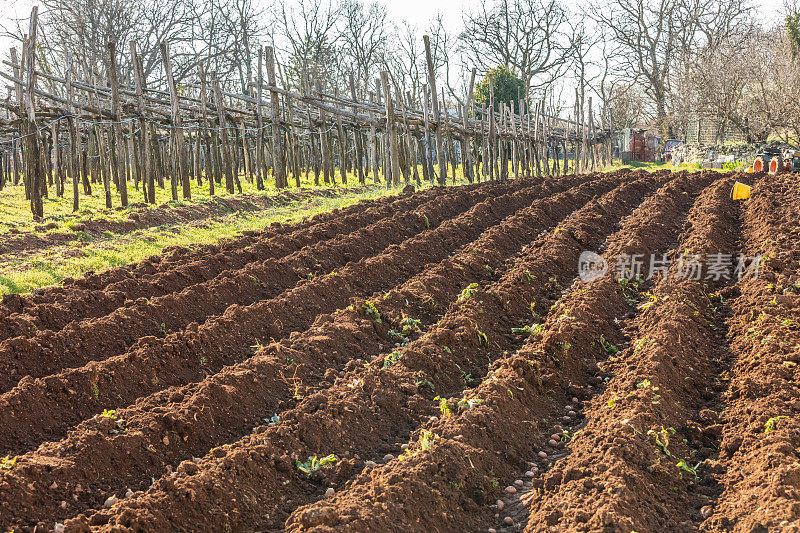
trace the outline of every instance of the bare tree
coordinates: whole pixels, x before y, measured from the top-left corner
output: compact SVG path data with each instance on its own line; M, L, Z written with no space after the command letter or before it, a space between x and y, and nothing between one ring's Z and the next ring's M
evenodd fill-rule
M529 89L533 89L549 85L567 65L573 53L572 44L568 34L567 12L558 0L495 0L490 5L484 0L479 9L465 16L463 32L458 37L464 50L471 57L479 71L487 72L498 65L504 65L515 70Z
M399 25L395 26L392 32L391 41L385 60L387 69L391 72L393 80L397 83L403 85L406 91L410 93L415 101L420 102L422 86L425 82L423 48L422 41L416 28L412 26L406 21L402 21Z
M668 122L669 101L672 94L670 82L675 63L695 47L722 38L749 11L743 0L656 0L648 3L638 0L606 0L592 5L591 12L596 22L605 27L609 38L616 46L615 54L616 74L630 83L640 84L653 106L657 126L664 134L673 135L673 126Z
M282 39L284 52L287 57L287 70L289 82L297 88L301 88L306 80L325 86L333 82L333 74L337 71L339 60L339 44L340 35L339 28L342 18L342 9L340 4L335 4L330 0L298 0L292 8L284 3L277 9L276 16L278 23L277 32Z
M386 62L387 47L390 29L387 22L387 14L384 6L376 2L366 5L359 0L345 0L341 7L341 14L343 21L341 41L341 48L344 56L343 61L349 71L353 73L357 84L364 89L369 86L369 82L377 76L379 67Z

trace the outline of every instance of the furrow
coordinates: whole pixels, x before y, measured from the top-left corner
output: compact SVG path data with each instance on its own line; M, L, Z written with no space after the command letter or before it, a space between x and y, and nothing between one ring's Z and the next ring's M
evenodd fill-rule
M415 210L424 211L437 204L446 204L464 193L450 192L418 205L414 209L394 214L347 234L313 244L282 258L254 262L238 270L226 270L211 280L190 286L180 292L150 299L141 298L124 306L101 318L77 321L58 331L42 331L29 338L15 338L0 343L0 393L9 390L24 376L41 377L64 369L85 365L88 361L108 358L128 350L138 339L148 336L162 337L182 329L192 322L201 323L224 312L230 305L246 305L273 297L297 284L302 279L309 279L316 275L329 272L347 263L368 257L419 232L421 220ZM472 204L486 198L487 194L498 193L487 188L470 194ZM376 216L385 212L376 209ZM438 224L435 218L430 224Z
M226 502L215 503L209 517L202 517L173 501L175 495L169 487L187 484L202 500L217 491L252 495L247 505L239 507L236 519L227 524L234 529L278 528L290 510L318 491L318 487L299 477L291 465L291 458L305 459L310 454L347 451L350 458L359 453L374 454L410 431L434 408L431 387L439 394L456 394L466 386L465 374L483 375L488 362L500 356L518 340L510 328L531 316L529 293L537 294L543 301L545 293L555 290L582 247L602 242L605 231L610 231L630 207L625 204L643 196L655 187L656 178L648 177L618 188L576 212L526 250L501 279L485 288L469 287L430 331L398 352L393 365L387 355L376 359L368 368L353 366L348 374L330 389L313 394L273 427L267 428L220 452L216 450L198 465L201 471L209 470L202 480L181 466L177 479L164 479L140 499L129 502L138 510L159 502L148 517L142 516L144 527L165 530L181 522L200 529L226 527L219 519L229 512ZM219 476L221 464L237 465L252 453L258 457L256 468L237 468L237 475L223 481ZM287 498L278 500L265 484L289 479ZM554 279L546 284L533 283L531 271L552 273ZM342 463L342 477L355 466L355 458ZM100 511L90 519L96 523L103 522L107 513ZM111 525L126 525L111 514ZM508 226L510 231L518 231L520 220ZM363 432L364 426L373 428L369 435ZM375 308L381 309L381 300L375 300ZM501 309L508 315L499 320Z
M61 438L68 428L106 408L130 404L137 398L170 386L197 381L227 365L233 364L253 354L258 345L309 325L317 314L332 311L346 302L349 295L370 294L385 281L377 268L388 262L394 266L393 272L397 277L408 271L391 261L413 252L421 261L431 254L446 253L449 247L457 246L464 230L472 227L471 212L483 213L489 204L493 206L507 195L477 203L484 194L472 191L419 209L403 216L416 221L418 236L405 241L402 246L393 245L373 258L352 263L339 270L304 282L276 297L244 307L234 306L202 325L190 324L184 331L171 334L165 338L147 337L126 353L40 378L24 377L17 386L0 396L0 425L6 429L0 436L0 450L19 452L46 439ZM525 191L522 197L528 199L536 194L536 188L517 186ZM429 250L426 245L437 240L444 247L440 250ZM462 231L449 236L446 232L454 226ZM428 225L435 225L435 229L427 230ZM459 213L455 220L448 218ZM413 260L407 268L413 269Z
M386 342L386 328L376 335L376 341L362 344L354 333L338 327L340 321L331 322L331 315L321 314L309 333L267 348L263 354L209 378L201 384L165 391L145 400L128 410L118 410L126 428L115 436L103 416L85 422L65 441L42 446L37 452L18 459L30 481L39 476L37 486L55 500L20 503L21 493L4 499L4 506L14 500L14 513L23 521L65 512L56 506L61 498L69 499L76 494L81 506L94 505L110 485L130 481L134 487L142 480L163 472L166 465L173 464L196 453L201 455L217 442L239 436L261 422L259 415L274 413L288 400L289 381L276 374L276 369L309 368L300 362L289 364L283 356L275 366L272 353L285 345L287 351L304 337L319 345L317 366L332 367L349 359L349 346L333 347L335 337L341 343L356 343L355 350L364 350L380 341ZM446 223L442 231L426 233L397 248L396 252L366 264L380 273L384 283L402 276L412 268L420 268L431 260L442 260L457 244L471 242L485 229L500 221L505 215L527 205L538 196L528 189L488 200L460 218ZM522 244L519 238L495 237L497 251L482 256L472 252L445 260L432 280L443 279L449 273L463 276L490 275L483 266L503 261L501 251ZM441 306L431 305L431 299L459 290L459 286L441 287L423 295L426 279L415 278L387 300L418 309L420 316L435 312ZM567 209L563 204L585 202L591 190L610 186L610 179L581 186L582 192L557 195L548 201L554 213ZM49 469L46 465L56 455L70 458L65 468ZM103 474L107 468L121 460L131 465L122 472L115 468L117 475ZM11 475L1 485L9 490L25 490ZM63 484L64 477L83 480L80 494L75 493L75 483ZM535 215L548 217L538 208L528 215L527 222L533 224ZM557 182L544 188L554 193L562 185ZM165 409L171 402L179 402L175 409ZM570 183L578 183L586 178L571 178ZM371 329L373 321L361 318ZM331 337L327 343L323 335L326 330ZM345 288L338 287L340 294L347 294ZM426 251L413 257L420 248ZM235 419L235 423L224 422L229 418ZM332 316L351 312L344 310ZM109 458L109 452L120 459ZM72 499L67 507L74 509Z
M706 520L699 525L701 531L797 531L800 525L800 388L798 384L800 353L800 231L797 226L800 191L797 173L758 177L745 211L744 230L747 256L761 255L762 263L757 277L747 277L737 286L741 294L730 304L733 311L729 321L729 338L734 360L730 374L730 385L723 395L724 408L714 429L720 433L719 456L709 469L718 482L722 494L705 509Z
M351 232L395 213L409 211L438 195L441 191L424 191L408 197L390 198L356 204L347 208L319 215L295 226L272 227L257 236L250 235L216 245L209 245L191 249L176 247L148 259L134 267L123 267L106 271L72 282L68 280L62 286L44 289L35 295L6 295L0 308L0 340L32 336L43 330L58 330L75 321L106 315L136 299L167 295L179 291L188 286L210 280L227 270L242 268L250 262L271 259L278 259L313 243Z
M585 421L578 426L565 458L539 465L544 474L532 478L532 490L523 496L530 510L525 531L547 531L552 527L569 530L584 529L695 531L701 508L707 503L703 458L697 454L701 443L711 441L692 421L713 395L713 383L724 357L724 336L718 332L722 320L718 313L719 297L713 292L731 283L724 279L684 279L679 260L674 261L666 277L661 277L647 297L632 325L631 345L600 364L600 375L608 377L604 392L593 398L583 397ZM681 254L703 256L710 253L736 254L738 227L738 206L728 197L733 181L725 177L707 188L696 203L689 218L690 229L680 239L678 249Z
M560 388L579 378L578 367L589 362L569 353L582 353L586 348L561 344L552 357L541 357L533 348L538 345L538 336L533 336L519 353L503 357L490 367L489 374L478 387L461 395L462 407L439 419L425 423L402 456L376 468L364 472L332 497L295 511L285 526L289 530L307 530L399 531L409 528L446 531L474 529L494 512L489 506L501 493L501 480L507 479L536 448L546 418L552 419L553 403L562 403ZM621 243L637 248L649 249L650 242L661 242L666 231L677 233L673 220L677 214L688 209L685 192L697 189L709 179L695 175L674 180L625 219L623 229L608 240L608 248L613 249ZM641 221L654 215L653 227L642 236ZM544 326L545 332L559 324L551 314ZM594 323L601 321L601 316L586 318ZM577 264L577 253L572 264Z

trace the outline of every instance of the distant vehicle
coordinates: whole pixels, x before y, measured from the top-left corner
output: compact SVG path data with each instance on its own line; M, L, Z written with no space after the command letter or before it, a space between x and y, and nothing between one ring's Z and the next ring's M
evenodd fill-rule
M674 148L683 144L683 142L677 139L667 139L665 143L665 147L663 157L663 161L667 162L671 161L672 151Z

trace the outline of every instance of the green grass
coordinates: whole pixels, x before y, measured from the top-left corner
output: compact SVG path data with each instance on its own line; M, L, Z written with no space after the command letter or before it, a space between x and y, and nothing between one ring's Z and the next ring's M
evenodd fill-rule
M130 264L159 253L166 247L177 245L188 246L199 243L214 243L231 238L244 230L261 230L274 222L289 223L306 217L344 207L365 199L375 199L399 191L380 187L357 194L348 194L332 198L321 197L312 202L293 202L288 205L240 215L235 213L210 222L207 227L193 226L168 226L138 230L126 235L110 235L109 239L96 242L80 243L81 256L75 257L62 253L71 248L77 248L76 244L46 250L39 254L21 257L11 257L0 261L0 294L29 292L38 288L59 283L66 277L81 277L89 270L98 272L108 268ZM177 232L169 231L175 227Z
M703 166L699 163L674 165L670 162L645 162L631 161L624 164L618 163L602 169L604 171L613 171L625 168L634 169L643 169L649 171L665 170L676 171L686 170L692 172L703 170ZM726 172L743 171L748 165L740 161L735 163L725 163L722 169L712 169L720 172ZM740 168L740 164L745 166Z
M84 195L81 185L80 208L78 212L72 212L72 182L67 181L63 198L56 196L54 187L49 187L49 197L43 199L44 207L44 219L38 223L32 220L29 201L25 199L24 191L21 185L4 188L0 193L0 235L7 234L12 227L22 232L35 230L35 226L54 222L59 225L54 231L68 229L76 222L89 218L104 218L110 220L122 220L127 218L129 212L143 210L141 206L129 205L144 203L142 190L135 190L131 181L128 189L129 206L121 209L119 195L112 183L112 209L105 208L105 196L101 183L92 184L92 195ZM182 200L180 185L178 192L179 198L176 202L172 200L169 182L165 180L165 188L156 187L156 204L147 204L146 209L153 209L165 204L174 207L209 202L212 198L209 193L208 183L204 180L203 186L198 186L196 181L192 181L190 200ZM263 191L258 191L254 183L248 183L241 174L242 194L251 194L260 196L273 195L280 192L271 181ZM313 173L310 180L301 179L301 187L312 189L332 188L324 185L314 186ZM231 197L227 192L224 185L216 185L216 197ZM356 177L348 175L348 187L355 187L359 185ZM288 191L296 190L293 176ZM342 187L338 173L337 186ZM373 183L370 178L366 184Z

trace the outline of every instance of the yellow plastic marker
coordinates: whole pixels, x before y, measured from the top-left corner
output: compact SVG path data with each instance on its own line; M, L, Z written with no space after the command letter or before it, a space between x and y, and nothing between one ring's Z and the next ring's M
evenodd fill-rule
M741 183L737 181L734 185L732 191L731 196L733 200L744 200L749 199L750 195L751 187L745 184Z

